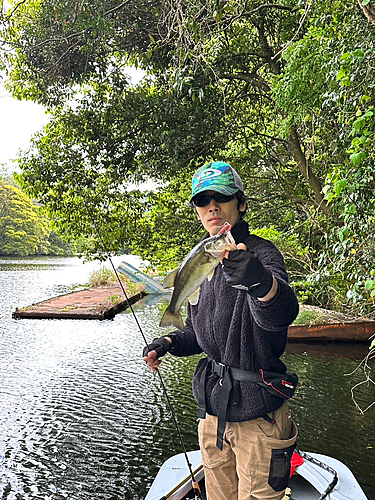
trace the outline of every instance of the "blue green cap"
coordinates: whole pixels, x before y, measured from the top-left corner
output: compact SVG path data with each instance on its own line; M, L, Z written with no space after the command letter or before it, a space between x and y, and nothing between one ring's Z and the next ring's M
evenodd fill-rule
M210 190L226 195L232 195L240 191L244 192L244 187L241 179L237 172L227 163L223 162L212 162L204 165L199 169L195 173L192 180L192 193L190 201L199 193Z

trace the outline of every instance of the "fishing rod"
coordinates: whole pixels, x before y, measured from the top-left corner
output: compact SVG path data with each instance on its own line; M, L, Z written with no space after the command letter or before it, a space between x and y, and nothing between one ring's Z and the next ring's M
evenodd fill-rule
M162 386L163 392L166 398L168 405L180 442L185 458L191 478L196 500L203 500L200 488L198 482L195 477L192 468L182 436L180 428L172 405L163 379L159 369L156 367L156 371L159 377L160 382ZM111 256L108 256L109 261L113 269L122 291L140 332L145 343L148 348L150 348L149 344L133 308L122 282L111 258ZM165 499L167 497L163 497L159 500Z
M183 452L192 482L195 498L195 500L203 500L202 494L197 480L196 479L192 469L192 465L189 460L186 448L184 443L179 425L172 405L163 379L159 369L155 368L159 378L162 388L164 394L176 429ZM146 346L150 349L150 347L142 328L133 308L116 268L108 251L108 258L118 282L137 325ZM96 233L101 243L104 251L106 246L100 230L96 227L95 220L90 208L87 206L87 212L91 221L92 227L96 229ZM165 497L160 499L160 500L164 500Z

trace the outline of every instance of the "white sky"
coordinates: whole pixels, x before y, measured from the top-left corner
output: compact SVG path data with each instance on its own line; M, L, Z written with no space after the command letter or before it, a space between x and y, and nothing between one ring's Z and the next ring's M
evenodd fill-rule
M3 80L0 77L0 165L5 164L9 173L15 172L16 166L12 161L16 159L19 151L24 151L28 149L32 135L39 131L47 124L49 117L42 106L30 101L19 101L13 98L5 88L3 84ZM140 70L133 68L127 68L127 72L131 78L132 83L135 84L143 77L144 73Z
M19 150L25 150L29 147L31 136L42 128L47 123L48 118L43 107L30 101L18 101L13 98L4 87L1 80L0 83L0 164L7 164L11 173L16 167L12 164L11 160L15 159Z

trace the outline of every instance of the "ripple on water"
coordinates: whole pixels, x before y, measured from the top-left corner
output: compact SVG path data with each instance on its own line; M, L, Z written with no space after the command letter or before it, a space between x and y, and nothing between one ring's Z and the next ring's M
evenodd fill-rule
M12 320L10 310L55 295L60 286L72 287L84 283L87 276L78 259L27 260L23 262L0 259L0 288L7 292L0 294L0 348L2 355L0 371L0 500L93 500L138 500L143 498L160 464L171 455L181 450L159 379L142 362L143 340L130 313L119 314L113 321ZM375 460L375 424L371 414L360 415L351 400L349 389L363 377L360 371L349 377L343 376L355 368L360 357L353 358L346 353L326 352L312 353L307 345L302 352L286 353L284 357L289 369L299 374L300 382L296 397L291 403L294 417L299 427L299 446L303 449L329 454L347 463L355 473L369 496L375 498L373 464ZM182 430L187 449L197 449L196 417L197 408L192 396L191 379L198 358L175 358L167 356L162 365L161 372ZM134 307L148 341L167 332L157 326L166 304L144 301ZM363 404L375 395L362 387L357 399Z

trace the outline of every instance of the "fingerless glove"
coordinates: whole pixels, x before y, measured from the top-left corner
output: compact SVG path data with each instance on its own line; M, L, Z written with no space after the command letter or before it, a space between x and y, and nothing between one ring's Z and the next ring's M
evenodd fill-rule
M243 250L230 251L227 259L223 259L224 270L224 275L228 284L233 287L248 291L249 294L254 297L261 298L268 294L272 287L273 281L273 277L270 271L264 267L260 261L253 252L250 252Z
M155 350L157 354L157 357L160 358L166 354L171 349L172 345L165 337L160 337L162 338L157 338L153 339L153 341L143 349L143 357L147 357L148 353L153 350Z

